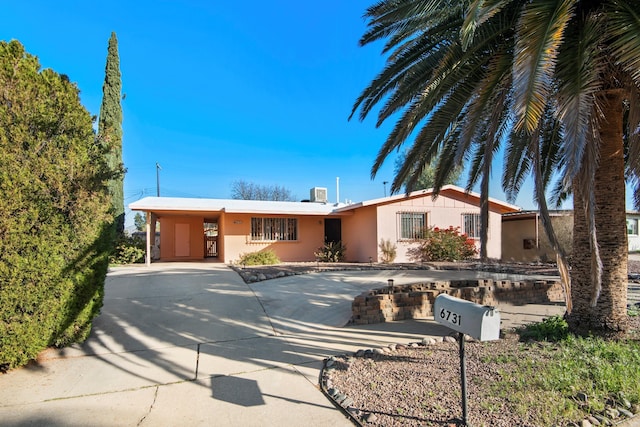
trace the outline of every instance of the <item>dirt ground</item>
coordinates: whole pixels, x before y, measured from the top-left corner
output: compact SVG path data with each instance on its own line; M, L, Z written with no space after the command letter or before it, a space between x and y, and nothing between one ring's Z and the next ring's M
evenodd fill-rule
M450 270L481 270L491 272L522 274L551 275L559 275L555 264L531 263L504 263L492 262L483 264L476 261L467 261L465 262L436 262L419 264L415 263L398 264L364 263L322 263L316 262L294 263L284 263L275 265L253 266L232 266L241 276L245 282L253 282L286 276L324 271L357 270L410 270L420 269L431 270L435 269ZM636 256L630 256L628 263L628 272L632 281L640 281L640 255Z

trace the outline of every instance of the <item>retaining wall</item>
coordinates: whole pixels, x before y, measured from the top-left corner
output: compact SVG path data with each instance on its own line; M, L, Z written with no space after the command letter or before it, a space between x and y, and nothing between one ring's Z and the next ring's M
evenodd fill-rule
M482 305L496 306L500 303L508 303L518 305L537 303L564 302L564 297L560 282L549 280L520 281L482 279L470 281L443 281L382 288L365 292L355 298L352 304L351 324L369 324L408 319L418 319L429 318L433 316L433 303L439 294L444 293Z

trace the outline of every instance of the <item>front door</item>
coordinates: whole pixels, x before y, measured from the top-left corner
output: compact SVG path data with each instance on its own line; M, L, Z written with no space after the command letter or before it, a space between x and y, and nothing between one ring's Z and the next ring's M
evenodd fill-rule
M217 222L204 222L204 240L205 248L204 252L206 257L217 257L218 255L217 245L218 235L218 226Z
M175 257L190 257L190 224L186 223L175 223Z
M324 237L325 243L335 243L341 241L341 218L325 218L325 230Z

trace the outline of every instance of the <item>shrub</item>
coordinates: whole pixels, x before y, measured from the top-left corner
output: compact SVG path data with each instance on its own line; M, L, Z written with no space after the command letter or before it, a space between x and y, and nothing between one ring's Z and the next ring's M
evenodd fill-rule
M281 261L273 251L269 249L266 249L261 251L244 254L241 254L238 264L245 265L268 265L279 264Z
M80 103L78 87L67 78L49 69L41 70L37 58L27 53L19 42L0 42L0 85L4 90L0 96L0 228L0 358L0 371L20 366L35 358L40 351L51 346L63 346L86 339L103 302L104 284L112 242L113 230L106 183L114 175L107 165L105 158L106 147L96 139L90 114Z
M390 239L384 240L386 239L381 239L379 246L382 253L382 263L393 263L397 255L397 249L396 245L392 243Z
M417 252L416 257L423 261L456 261L470 259L477 255L477 250L474 241L465 235L459 232L459 227L450 227L446 229L442 229L435 227L429 227L425 229L424 236L415 252Z
M146 242L138 237L128 236L120 236L116 242L114 251L110 258L110 263L115 264L128 264L141 263L145 262L146 246Z
M323 247L319 248L317 252L314 252L316 259L321 262L340 262L345 259L346 251L346 246L341 243L343 242L340 241L336 242L327 242Z
M555 316L544 319L540 322L527 325L517 330L521 340L532 339L538 341L550 341L554 342L563 340L569 336L569 328L565 319L560 316Z

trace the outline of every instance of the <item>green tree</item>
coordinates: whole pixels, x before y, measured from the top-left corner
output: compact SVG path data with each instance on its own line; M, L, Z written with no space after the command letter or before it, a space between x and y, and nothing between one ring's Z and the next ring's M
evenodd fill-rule
M134 217L134 224L136 228L137 231L145 231L146 229L146 220L143 215L139 212L137 212Z
M111 220L109 209L110 201L106 184L111 175L106 163L104 147L96 142L91 115L80 103L78 88L68 78L49 69L41 70L37 58L25 52L24 47L18 41L0 42L0 371L24 364L48 346L62 346L87 337L93 320L102 305L110 244L106 236Z
M114 225L116 234L121 235L124 230L125 217L124 208L124 193L123 189L124 171L122 161L122 110L121 106L122 92L121 75L119 62L118 45L116 34L112 32L108 44L108 50L105 71L105 78L103 86L103 96L100 110L98 132L99 137L109 149L108 158L109 165L112 170L121 172L112 179L108 186L112 197L112 206L114 218Z
M378 125L393 116L397 123L381 148L371 171L374 176L389 154L413 137L406 160L392 183L392 191L398 191L407 178L416 180L416 172L437 157L436 189L441 186L448 168L470 160L468 190L480 180L482 243L487 241L489 180L493 156L506 140L503 186L513 200L526 176L534 176L535 194L547 233L556 249L560 249L548 219L546 192L556 175L555 199L572 192L575 219L568 320L574 332L615 333L628 329L626 309L627 244L625 226L625 174L636 185L636 201L640 200L640 148L638 129L640 122L640 2L615 0L595 1L561 0L477 0L473 1L419 0L383 0L367 10L368 30L361 39L361 45L386 39L383 52L389 55L387 65L355 102L353 114L359 110L362 120L379 104Z
M429 189L434 187L436 182L436 175L437 159L433 159L430 163L425 165L421 171L412 172L407 179L403 182L402 186L405 193L423 189ZM462 167L455 167L449 169L448 177L443 181L443 185L450 184L457 184L462 172ZM394 171L397 176L406 161L407 152L405 151L396 158ZM417 177L414 181L410 178L414 176Z

